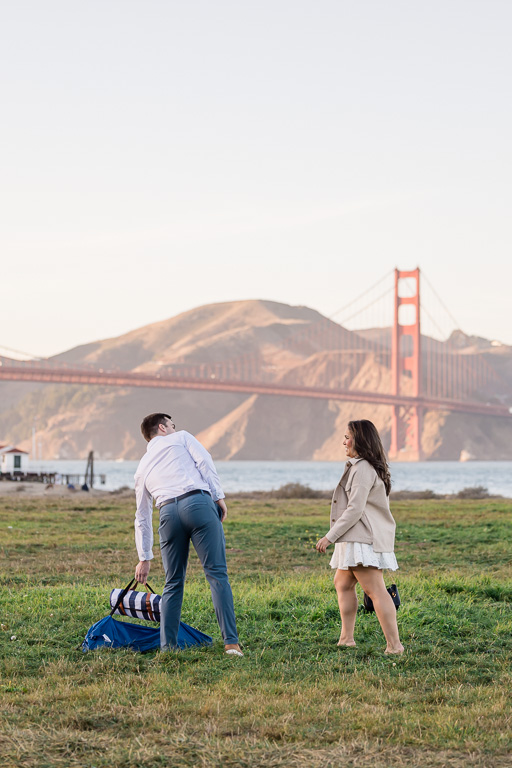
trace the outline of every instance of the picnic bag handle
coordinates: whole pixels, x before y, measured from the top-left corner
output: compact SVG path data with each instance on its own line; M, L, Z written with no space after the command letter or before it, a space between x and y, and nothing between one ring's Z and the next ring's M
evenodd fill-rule
M117 601L110 613L111 618L118 608L119 608L122 614L124 612L122 609L122 605L124 598L130 589L135 588L139 582L134 578L133 578L121 592ZM151 617L152 614L149 593L145 593L147 594L146 601L146 605L149 606L149 612ZM154 594L156 594L147 581L145 586Z

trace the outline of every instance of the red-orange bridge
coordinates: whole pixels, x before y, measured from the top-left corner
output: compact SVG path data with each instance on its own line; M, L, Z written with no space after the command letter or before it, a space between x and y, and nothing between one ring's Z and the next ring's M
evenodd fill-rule
M390 344L369 340L355 332L349 335L342 326L327 320L296 333L287 343L287 349L304 351L315 342L325 349L336 352L328 377L331 385L308 387L294 384L291 380L275 381L255 355L246 355L223 363L191 365L175 365L159 374L97 369L89 366L75 367L44 361L21 362L0 357L0 380L91 385L228 392L371 403L392 407L392 433L390 457L420 458L422 416L425 410L442 410L506 418L512 418L510 407L494 402L485 402L481 395L498 376L479 355L460 355L426 342L420 334L420 271L402 272L395 270L394 313ZM391 373L391 392L375 392L332 385L332 381L342 381L341 371L352 364L356 373L358 357L371 351ZM404 279L411 281L415 287L406 298L400 295L399 284ZM401 310L405 306L413 309L406 324L400 321ZM408 392L403 393L405 380Z

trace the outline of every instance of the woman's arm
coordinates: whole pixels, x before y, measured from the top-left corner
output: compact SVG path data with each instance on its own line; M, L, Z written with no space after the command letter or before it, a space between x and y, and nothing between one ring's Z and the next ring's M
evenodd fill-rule
M353 471L349 478L351 480L350 487L347 492L347 506L338 519L332 526L326 535L317 543L316 547L319 552L325 552L330 543L334 543L357 523L362 516L365 510L369 493L375 482L376 473L373 467L367 461L363 460L357 462L354 466Z
M325 536L317 542L316 548L319 552L324 553L330 544L334 543L356 523L361 517L365 508L370 489L365 486L352 484L348 497L348 503L347 507Z
M366 485L355 485L353 482L348 495L348 505L339 518L333 525L325 536L332 544L351 528L363 515L370 490Z
M348 503L347 507L342 513L339 519L333 525L327 534L317 542L316 548L320 553L325 553L328 546L332 543L334 543L360 519L364 511L369 493L370 489L363 485L354 485L353 482L348 495Z

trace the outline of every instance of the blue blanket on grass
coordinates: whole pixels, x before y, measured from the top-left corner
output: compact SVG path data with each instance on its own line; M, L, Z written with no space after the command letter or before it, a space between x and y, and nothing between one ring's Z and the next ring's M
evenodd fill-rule
M144 652L160 648L160 629L116 620L109 615L100 620L90 627L82 644L83 653L101 647L116 648L130 648L136 651ZM178 645L181 649L198 645L212 645L211 637L180 621L178 636Z

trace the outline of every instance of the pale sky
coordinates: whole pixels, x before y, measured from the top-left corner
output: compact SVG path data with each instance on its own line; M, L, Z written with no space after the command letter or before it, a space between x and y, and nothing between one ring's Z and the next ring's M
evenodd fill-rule
M464 331L512 344L511 267L512 4L509 0L260 0L251 3L240 0L0 0L1 192L0 345L46 356L95 339L112 337L206 303L255 298L307 305L329 316L395 267L408 269L420 266Z

